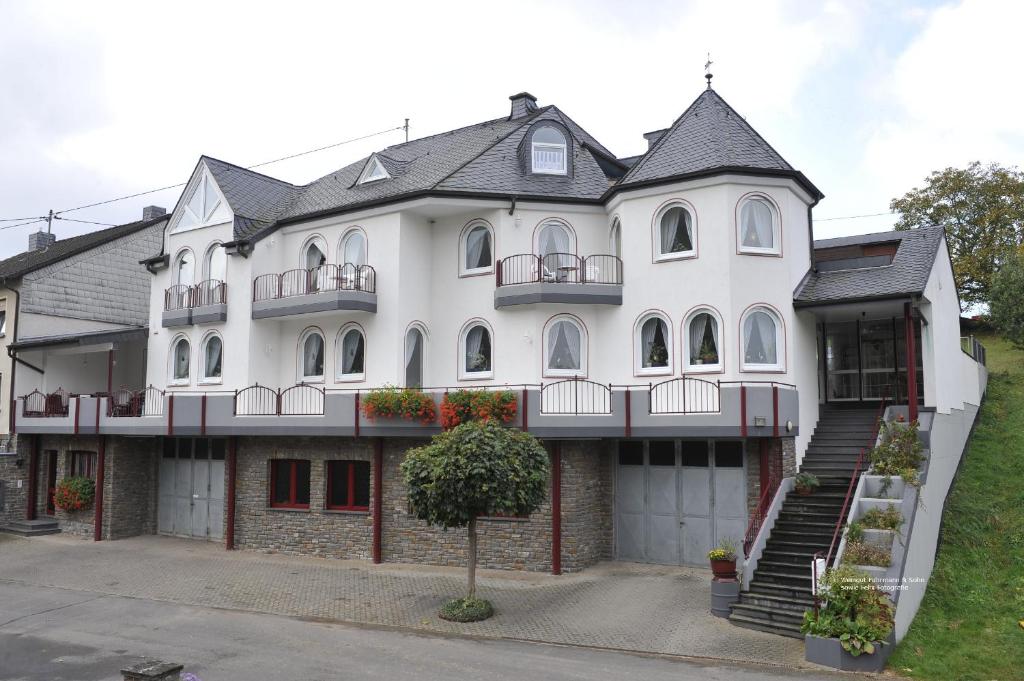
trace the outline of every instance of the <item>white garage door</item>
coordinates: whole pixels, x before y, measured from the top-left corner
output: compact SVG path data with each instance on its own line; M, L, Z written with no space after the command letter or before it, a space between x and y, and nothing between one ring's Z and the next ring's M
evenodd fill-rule
M707 565L706 552L724 538L740 545L747 527L745 459L742 440L651 440L653 441L620 441L615 491L615 519L616 555L617 559L666 564Z
M224 483L225 444L223 440L200 438L166 438L159 473L158 533L185 537L218 540L223 539Z

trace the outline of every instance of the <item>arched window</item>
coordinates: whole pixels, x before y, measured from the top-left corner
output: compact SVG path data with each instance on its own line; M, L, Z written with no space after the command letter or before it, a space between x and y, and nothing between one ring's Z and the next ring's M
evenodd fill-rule
M406 387L423 387L423 362L425 337L422 328L417 325L413 325L408 329L405 339L405 349L404 358Z
M315 292L321 289L322 280L326 278L322 267L327 264L326 245L322 238L318 237L314 237L306 242L303 248L302 255L302 268L306 269L309 273L309 292Z
M777 254L781 252L780 228L777 209L766 197L754 195L742 201L740 205L737 228L738 232L737 238L740 252L748 253Z
M175 284L183 286L190 286L194 284L195 264L195 259L192 251L188 249L183 249L177 256L175 260L174 269Z
M544 335L544 375L549 376L579 376L586 374L587 352L587 339L585 329L579 321L569 316L558 316L548 322Z
M324 377L325 355L325 346L324 337L321 331L314 327L303 332L299 342L298 373L300 382L314 382L323 381Z
M190 344L187 338L183 336L179 336L171 343L171 351L169 361L169 385L188 385L190 377L190 363L191 353Z
M365 235L360 229L352 229L342 237L339 257L339 264L343 264L350 263L357 266L367 265L367 244Z
M460 377L468 379L484 379L493 377L492 352L492 335L489 327L483 321L473 321L466 325L460 335Z
M621 222L616 218L613 223L612 227L610 231L609 242L610 253L618 258L622 258L622 243Z
M577 261L575 257L575 239L572 230L566 225L557 221L550 221L543 224L537 232L536 252L540 257L542 280L547 281L557 281L572 278L573 273L565 268L576 267Z
M336 345L336 378L340 381L361 381L365 379L365 338L361 328L354 324L349 324L342 327L339 333Z
M709 308L698 308L689 314L685 322L683 339L685 360L687 372L718 371L722 370L722 359L721 324L717 314Z
M672 357L671 326L661 314L651 313L642 316L636 326L636 336L634 341L635 355L635 369L637 374L659 374L672 373Z
M656 259L665 260L692 257L696 254L696 239L693 216L689 208L680 203L674 203L662 209L657 215L654 226L655 230L653 235Z
M493 268L493 236L490 228L486 223L480 222L470 223L463 232L461 248L462 252L462 274L483 274L491 272Z
M742 369L750 371L775 371L784 370L784 359L785 348L782 323L777 314L766 306L756 306L747 310L741 321L743 358Z
M226 282L227 255L225 250L219 242L211 245L207 250L204 260L204 280L211 280L221 282Z
M532 173L547 174L563 175L567 174L567 148L566 139L562 132L553 126L542 126L533 133L531 145L532 159Z
M215 333L211 333L205 338L201 347L201 382L220 382L222 378L223 348L223 342L220 336Z

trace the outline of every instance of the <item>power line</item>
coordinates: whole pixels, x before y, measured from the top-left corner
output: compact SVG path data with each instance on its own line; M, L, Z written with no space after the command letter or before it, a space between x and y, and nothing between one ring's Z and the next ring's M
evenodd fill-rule
M46 218L37 217L22 217L20 218L8 218L0 219L0 222L13 222L29 220L42 219Z
M890 210L886 212L868 214L832 217L826 218L814 218L814 222L819 222L843 220L860 218L873 217L887 215L894 215Z
M0 226L0 230L9 229L24 226L47 221L44 217L26 222L22 222L17 224L7 225Z
M62 217L62 216L55 214L54 219L62 220L72 222L94 225L104 226L109 227L119 226L114 224L76 219Z

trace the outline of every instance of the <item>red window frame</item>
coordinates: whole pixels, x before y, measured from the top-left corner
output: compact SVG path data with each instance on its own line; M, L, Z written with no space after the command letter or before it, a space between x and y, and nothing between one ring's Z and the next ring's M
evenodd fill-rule
M309 502L297 503L298 477L298 464L307 463L307 470L311 470L308 460L288 459L271 459L270 464L270 471L269 504L271 508L286 508L309 509ZM274 495L279 467L283 466L288 463L289 487L289 500L286 502L274 501Z
M96 452L82 451L71 451L70 456L69 475L85 477L91 479L95 479L97 454Z
M356 487L356 477L355 472L357 464L368 464L369 462L354 460L331 460L326 462L327 493L325 499L325 508L329 510L360 511L369 511L369 505L357 505L353 503L356 497L355 491ZM333 469L339 465L344 465L345 471L345 479L341 481L347 488L348 505L333 505L329 502L332 498L333 485L337 484L332 473ZM372 479L367 482L372 484ZM371 469L371 479L373 474Z

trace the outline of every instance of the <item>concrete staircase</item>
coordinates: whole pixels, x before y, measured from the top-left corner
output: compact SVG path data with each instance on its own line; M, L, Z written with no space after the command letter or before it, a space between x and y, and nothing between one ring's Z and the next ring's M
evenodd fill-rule
M26 537L39 536L60 533L61 531L56 520L47 518L32 520L15 520L10 522L5 526L0 526L0 532L4 532Z
M799 631L805 609L813 608L811 562L815 552L828 552L860 450L869 449L874 445L877 408L839 408L824 406L800 468L817 476L821 485L812 496L801 496L792 491L786 497L753 576L748 591L741 592L739 601L733 605L729 621L738 626L803 639Z

